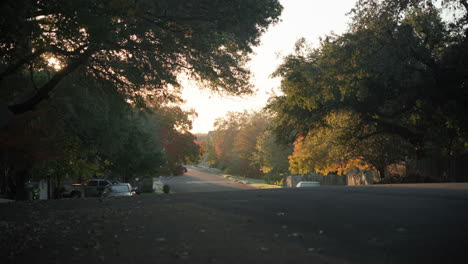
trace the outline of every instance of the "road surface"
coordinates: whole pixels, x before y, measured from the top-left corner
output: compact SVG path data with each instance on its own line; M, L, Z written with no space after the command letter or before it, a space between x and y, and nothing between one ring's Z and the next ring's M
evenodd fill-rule
M168 184L174 193L201 192L213 192L228 191L243 190L256 189L249 185L241 184L227 179L222 176L193 169L189 167L188 172L181 176L176 176L164 181L164 183Z
M468 263L468 191L444 189L372 187L323 187L304 189L246 190L237 191L176 193L168 195L142 195L134 198L101 200L92 198L36 202L32 203L22 202L0 204L0 251L1 263L231 263L330 263L385 263ZM191 172L191 177L200 179L208 176Z

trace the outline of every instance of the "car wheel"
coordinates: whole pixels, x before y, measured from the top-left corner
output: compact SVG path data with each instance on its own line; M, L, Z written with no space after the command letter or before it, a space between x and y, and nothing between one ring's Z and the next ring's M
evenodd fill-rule
M169 194L170 190L170 186L166 184L164 185L163 186L163 193L168 194Z

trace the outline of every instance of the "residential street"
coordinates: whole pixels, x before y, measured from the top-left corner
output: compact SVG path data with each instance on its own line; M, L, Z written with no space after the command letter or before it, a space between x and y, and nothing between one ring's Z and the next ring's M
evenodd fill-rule
M169 179L164 182L170 185L172 191L176 193L197 192L229 191L239 190L256 189L252 187L232 181L220 176L198 170L193 169L189 167L188 172L181 176L174 177Z
M238 185L228 183L221 177L190 171L188 176L177 178L174 186L175 194L165 195L146 195L125 199L76 199L36 202L21 202L0 204L0 254L3 263L243 263L468 263L468 190L442 189L377 187L324 187L304 189L247 190L215 192L213 188L227 188L234 190ZM188 183L207 179L211 183ZM221 181L221 187L215 187L215 181Z
M0 264L398 264L468 264L468 0L351 0L327 1L257 0L117 0L95 1L0 0Z

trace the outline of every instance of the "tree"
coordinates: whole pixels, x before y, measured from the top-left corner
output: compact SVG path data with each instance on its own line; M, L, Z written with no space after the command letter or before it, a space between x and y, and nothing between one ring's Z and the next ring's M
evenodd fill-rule
M239 167L240 159L239 155L235 151L236 145L236 139L239 132L242 126L245 122L246 117L243 113L237 112L229 112L226 117L217 119L214 125L214 135L213 142L214 150L216 154L216 166L221 169L226 170L232 173L239 173Z
M238 0L234 1L182 0L103 1L85 0L77 2L51 1L7 0L0 3L0 89L12 112L18 114L34 109L36 105L49 97L51 92L61 81L79 68L90 78L111 82L113 88L134 103L145 103L144 98L154 95L165 95L170 99L170 87L179 87L178 77L180 73L185 73L215 91L224 91L234 94L250 92L249 73L244 66L253 45L259 44L259 37L270 24L277 22L282 8L277 0ZM38 72L48 72L50 77L38 82L20 83L15 82L18 76L31 75Z
M292 153L292 144L279 144L276 135L270 130L266 129L262 135L258 138L256 146L256 151L254 154L254 158L255 162L259 164L261 171L266 174L269 173L287 173L289 170L289 165L288 158Z
M218 163L218 159L215 148L215 133L214 131L210 131L207 135L204 148L203 162L209 166L212 167L216 166Z
M468 97L466 86L468 73L466 63L468 54L466 34L467 24L466 5L460 6L455 5L459 1L444 1L449 5L458 9L454 13L463 15L450 21L442 21L439 10L427 1L386 1L364 0L359 2L351 12L353 20L348 31L342 35L331 35L322 40L319 48L311 49L298 42L298 52L285 58L284 62L274 74L282 78L281 88L284 95L278 96L271 101L269 108L275 115L275 130L283 139L294 140L296 136L307 135L310 131L324 126L324 119L332 113L339 111L348 112L359 117L358 139L363 144L371 139L400 139L411 144L418 154L422 155L428 151L447 151L451 156L464 152L466 148L468 125L466 117ZM404 151L399 158L403 159L408 152Z
M189 131L192 127L191 117L196 116L196 112L182 110L179 106L169 105L162 105L159 103L152 103L151 114L152 118L157 122L160 123L160 129L156 131L157 136L161 138L164 152L165 163L162 167L162 171L167 174L178 175L182 173L182 165L184 164L197 162L200 158L201 154L201 149L196 140L197 138Z
M140 108L135 104L128 102L106 82L97 82L93 79L85 80L79 76L72 75L66 78L54 95L52 101L68 124L88 148L96 150L92 156L99 156L108 163L106 167L109 174L126 182L138 176L154 176L164 174L174 174L182 164L188 161L197 159L200 155L198 146L195 142L195 138L189 131L191 127L191 117L195 114L190 111L185 111L175 104L165 102L165 98L153 98L152 101L145 102L146 107Z
M34 163L54 160L61 156L64 139L66 134L62 127L63 123L58 118L53 111L42 106L38 109L18 116L4 127L0 131L0 167L2 171L0 178L0 194L9 197L17 199L24 199L26 195L24 187L24 183L31 179L30 172Z
M261 177L260 164L256 162L254 157L258 138L264 133L269 119L265 113L261 112L245 112L230 112L225 117L217 119L215 123L215 130L208 134L204 153L206 162L211 166L215 166L228 172L250 177Z
M269 183L277 184L281 185L284 184L285 177L289 172L289 162L288 157L292 154L293 148L293 144L282 144L278 141L277 136L268 128L271 124L271 118L269 118L267 127L261 135L257 138L256 149L252 157L252 162L256 164L264 175L265 180Z
M380 174L383 180L385 168L389 165L404 160L411 155L411 145L403 139L398 136L379 133L369 137L362 139L362 134L369 134L366 130L374 128L370 126L362 127L367 125L356 115L350 112L341 112L332 112L324 118L322 125L309 131L307 135L299 137L294 144L294 152L289 158L291 172L298 174L306 174L312 172L316 172L324 174L334 173L339 174L344 174L347 170L356 168L365 169L375 168Z
M49 171L53 170L57 184L60 185L60 176L68 175L78 181L83 181L90 177L102 176L118 178L126 182L137 176L154 176L162 173L162 168L166 163L171 166L170 171L173 171L175 166L187 160L198 157L198 146L194 143L194 138L188 131L191 127L190 117L192 113L183 111L177 106L163 102L165 98L154 98L152 102L146 103L149 107L140 108L129 102L112 88L108 82L100 82L93 79L86 79L81 76L82 72L77 71L63 80L54 92L51 99L40 105L50 114L41 116L36 123L41 125L40 131L48 141L39 140L24 128L11 127L19 121L18 117L2 131L6 132L12 130L12 135L18 135L18 131L25 131L27 136L21 136L21 142L15 142L20 146L25 144L27 138L37 146L42 146L42 153L30 147L21 151L31 156L41 154L44 158L29 158L27 166L35 168L34 173L37 178L50 178ZM9 150L10 154L14 148L5 142L0 142L4 148ZM53 119L49 120L45 118L51 115Z

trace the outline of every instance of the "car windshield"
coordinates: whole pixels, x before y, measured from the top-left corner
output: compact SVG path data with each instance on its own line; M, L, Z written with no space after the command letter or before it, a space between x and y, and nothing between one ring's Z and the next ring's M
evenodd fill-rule
M129 187L126 185L118 185L116 186L110 186L109 188L111 192L129 192Z

